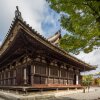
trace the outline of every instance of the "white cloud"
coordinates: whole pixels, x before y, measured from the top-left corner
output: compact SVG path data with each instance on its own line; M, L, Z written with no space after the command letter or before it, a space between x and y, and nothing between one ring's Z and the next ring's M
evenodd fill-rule
M45 18L44 12L45 12L47 8L48 10L48 5L47 7L46 2L45 0L0 0L0 23L3 23L1 24L0 25L0 32L1 30L0 36L0 40L5 37L3 36L6 35L7 32L12 21L14 17L14 13L17 5L18 7L19 5L19 9L22 13L22 16L23 18L26 22L40 33L42 34L45 32L43 32L41 24L42 22Z
M42 25L41 27L41 22L44 20L45 16L44 14L45 10L46 9L47 9L46 3L45 0L23 0L19 2L20 9L22 13L23 17L25 20L25 22L26 20L28 24L29 24L35 29L42 34L43 34Z
M78 58L82 60L91 65L98 65L98 68L97 69L90 72L88 73L91 73L100 72L100 49L96 49L98 50L94 50L93 52L87 54L83 53L83 52L76 56Z

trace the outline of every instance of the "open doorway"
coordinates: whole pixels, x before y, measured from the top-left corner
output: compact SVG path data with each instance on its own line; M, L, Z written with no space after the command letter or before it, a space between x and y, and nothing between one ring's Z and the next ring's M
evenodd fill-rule
M74 81L73 79L74 83L73 81L74 85L76 85L76 73L74 76Z
M31 66L29 64L27 67L27 83L30 84L31 84Z

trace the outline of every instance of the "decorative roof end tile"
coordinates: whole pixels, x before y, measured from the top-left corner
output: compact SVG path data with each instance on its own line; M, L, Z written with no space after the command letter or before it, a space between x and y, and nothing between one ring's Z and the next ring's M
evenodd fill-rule
M15 17L15 18L19 18L17 19L23 20L21 13L19 10L18 6L16 6Z

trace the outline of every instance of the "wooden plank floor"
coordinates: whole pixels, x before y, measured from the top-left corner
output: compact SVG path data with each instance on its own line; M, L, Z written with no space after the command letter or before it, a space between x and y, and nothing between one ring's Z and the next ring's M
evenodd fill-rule
M35 88L42 88L40 89L45 88L82 88L84 86L78 85L70 85L58 84L33 84L32 87Z
M82 89L84 87L80 85L71 85L57 84L34 84L31 86L0 86L0 89L8 90L12 90L17 91L15 90L20 91L28 91L33 90L31 91L40 90L42 89L43 90L58 89L77 89L75 88L80 89Z

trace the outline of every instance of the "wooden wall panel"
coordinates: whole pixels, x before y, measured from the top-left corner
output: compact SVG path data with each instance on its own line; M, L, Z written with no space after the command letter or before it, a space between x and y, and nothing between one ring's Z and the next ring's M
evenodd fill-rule
M64 80L62 79L60 79L60 84L64 84Z
M74 77L74 72L70 71L68 73L68 77L69 79L73 79Z
M48 81L49 84L53 84L53 78L49 78Z
M36 65L35 66L35 74L47 75L46 74L46 65L38 64Z
M47 78L43 77L41 77L41 84L46 84L47 82Z
M16 83L17 85L21 85L24 84L24 79L23 81L24 75L23 77L24 72L23 74L23 68L18 68L16 72Z
M65 69L61 69L61 77L66 77L67 75L66 74L66 70Z
M58 69L56 68L50 68L50 76L58 76Z
M68 84L66 79L65 81L64 79L64 84L68 85L66 84Z
M45 66L41 66L41 67L40 71L42 75L46 75L46 67Z
M34 84L41 84L41 83L40 80L41 82L41 77L39 76L34 76Z
M35 74L41 74L41 66L37 65L35 65Z
M54 79L54 84L59 84L59 80L58 79Z
M68 84L73 84L74 81L71 79L69 79L68 82Z

